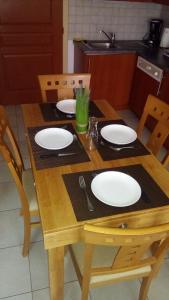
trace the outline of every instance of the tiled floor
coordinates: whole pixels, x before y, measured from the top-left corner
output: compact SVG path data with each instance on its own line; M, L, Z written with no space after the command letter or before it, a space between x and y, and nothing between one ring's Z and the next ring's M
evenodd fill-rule
M47 258L47 254L44 249L42 235L39 228L33 231L31 248L29 256L24 259L21 254L23 235L22 219L19 215L19 209L20 205L16 188L6 166L0 156L0 299L19 300L49 300L48 265ZM91 290L90 295L90 300L111 300L115 299L122 300L137 300L140 282L136 280L128 282L115 284L111 286L104 287ZM153 283L149 292L148 300L164 300L168 299L169 287L169 259L165 258L165 263L160 273ZM65 255L65 300L80 300L80 289L69 254ZM29 166L29 162L25 139L21 112L19 107L8 107L8 111L9 117L21 148L26 168ZM127 121L129 125L135 128L137 123L136 117L130 111L120 111L121 116Z

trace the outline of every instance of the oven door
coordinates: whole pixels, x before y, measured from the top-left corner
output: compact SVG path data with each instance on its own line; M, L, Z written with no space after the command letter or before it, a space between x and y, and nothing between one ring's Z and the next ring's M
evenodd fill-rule
M163 75L163 71L157 67L148 62L142 58L138 56L138 60L131 91L129 105L132 111L136 113L136 115L140 118L142 114L148 95L151 94L155 96L159 96L158 95L160 88Z

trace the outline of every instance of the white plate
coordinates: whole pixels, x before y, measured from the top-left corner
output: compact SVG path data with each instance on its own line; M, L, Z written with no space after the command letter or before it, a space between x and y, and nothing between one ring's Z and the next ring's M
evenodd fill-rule
M47 128L38 132L35 136L35 142L40 146L43 148L51 150L55 150L62 149L70 145L73 141L73 135L69 131L62 128Z
M103 138L108 141L115 144L128 144L133 142L136 140L137 136L136 132L131 128L127 126L116 124L109 124L111 125L104 126L101 130L101 132L100 132Z
M92 181L91 185L91 189L96 198L102 202L111 206L120 207L130 206L138 201L141 195L141 188L137 181L132 177L124 173L116 171L107 171L97 175Z
M59 109L61 111L65 113L71 114L75 114L76 108L76 100L74 99L67 99L59 101L58 101L56 105L57 109Z

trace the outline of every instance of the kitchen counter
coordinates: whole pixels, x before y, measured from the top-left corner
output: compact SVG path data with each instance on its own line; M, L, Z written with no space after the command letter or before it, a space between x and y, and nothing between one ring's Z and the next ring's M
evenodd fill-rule
M115 48L104 49L98 49L98 50L87 47L89 46L83 41L74 41L75 45L79 47L86 55L108 55L124 53L136 53L140 56L147 60L151 63L157 66L165 71L169 72L169 57L164 56L163 54L164 54L166 50L161 48L151 48L147 46L141 41L127 40L123 41L117 40L115 43Z

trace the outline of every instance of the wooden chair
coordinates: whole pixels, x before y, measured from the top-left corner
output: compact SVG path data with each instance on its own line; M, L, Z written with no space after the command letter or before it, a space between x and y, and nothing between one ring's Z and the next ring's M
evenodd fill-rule
M149 138L147 145L147 147L151 150L154 155L157 155L160 149L163 145L169 135L169 105L158 98L152 95L149 95L146 102L143 113L139 122L139 124L137 130L138 137L141 137L145 123L149 115L156 119L157 123ZM167 166L169 162L169 151L162 162L165 166Z
M87 300L88 298L89 287L96 287L102 285L113 284L111 283L137 278L143 278L140 290L139 300L146 300L147 295L150 284L153 278L158 272L163 261L165 253L169 247L169 224L166 224L148 228L136 229L129 229L100 227L92 225L85 225L83 233L83 242L71 245L70 250L77 274L82 290L82 300ZM156 243L155 253L152 253L149 249L153 243Z
M90 83L90 79L91 75L89 74L49 74L47 75L39 75L38 78L40 86L42 96L42 100L43 102L47 102L47 92L56 90L57 92L57 100L66 99L70 99L74 98L74 88L83 87L84 87L89 90Z
M31 219L33 217L38 217L39 220L39 212L37 202L36 193L32 171L31 169L24 170L24 167L22 159L19 148L13 133L8 122L4 108L0 105L0 152L5 160L16 184L18 192L20 197L21 203L21 215L23 216L24 226L24 237L23 252L23 256L27 256L29 251L30 238L31 234L31 227L38 226L40 225L40 221L33 222Z

